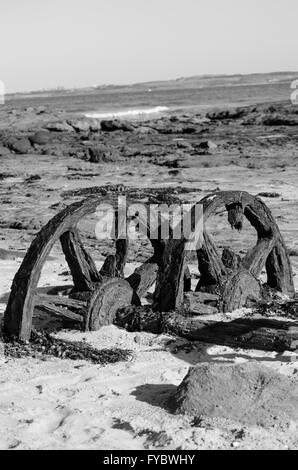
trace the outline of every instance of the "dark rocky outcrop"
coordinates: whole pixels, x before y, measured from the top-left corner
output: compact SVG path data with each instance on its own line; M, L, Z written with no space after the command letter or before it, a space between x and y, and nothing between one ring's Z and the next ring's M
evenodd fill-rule
M135 127L132 124L125 121L115 120L105 120L101 121L101 130L104 131L108 132L121 131L130 132L134 131Z
M32 145L34 144L41 145L45 145L49 143L50 139L50 135L48 131L37 131L33 136L29 137L29 139Z
M236 109L224 110L216 112L206 113L206 117L212 121L223 120L230 120L237 119L241 118L247 114L248 110L249 109L243 108L238 108Z
M96 147L91 147L88 149L90 158L89 161L92 163L96 163L113 162L117 161L120 157L120 155L118 151L112 148L102 145L100 145Z
M17 139L11 138L13 139L8 139L7 144L8 148L14 152L18 154L26 154L33 150L30 142L28 138L24 137L21 138Z
M212 150L217 148L217 144L209 140L202 140L198 146L199 149L206 150Z
M274 115L272 116L268 116L263 118L262 123L265 126L298 126L298 118L289 117L280 115Z
M0 144L0 156L2 156L9 155L11 153L9 149L6 147Z

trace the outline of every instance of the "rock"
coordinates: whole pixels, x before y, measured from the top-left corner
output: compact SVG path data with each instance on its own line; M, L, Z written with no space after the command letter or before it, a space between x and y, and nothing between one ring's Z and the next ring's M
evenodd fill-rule
M294 248L290 248L289 250L288 248L288 255L292 257L298 257L298 250Z
M50 136L48 131L37 131L33 136L29 137L31 144L45 145L48 144L49 140L50 140Z
M201 125L204 124L208 124L212 121L209 118L205 117L196 117L192 118L189 122L191 124L197 125L197 124Z
M101 130L108 132L119 131L117 130L126 131L134 131L135 127L131 124L126 122L127 121L113 120L104 120L102 121L101 122Z
M25 179L25 183L31 183L36 181L41 180L41 176L37 174L33 175L31 175Z
M180 141L181 140L177 141L177 147L178 149L182 149L190 151L193 151L193 147L192 144L187 141L182 140Z
M67 121L67 125L68 124L72 127L73 127L76 132L89 132L90 130L90 124L89 120L85 119L86 120L78 120L80 119L76 120Z
M41 152L42 152L43 156L44 155L58 156L59 157L63 155L63 150L58 146L45 146L47 147L43 147Z
M25 154L29 153L32 149L31 143L30 142L28 138L23 137L23 138L18 139L14 139L10 140L8 145L11 150L18 154Z
M221 120L225 120L238 119L246 115L249 111L244 108L238 108L234 110L225 110L216 112L208 113L207 112L206 117L212 121Z
M90 131L93 132L97 132L101 130L101 124L100 120L94 119L90 119Z
M142 135L148 135L157 134L158 132L154 129L148 126L140 126L134 129L135 134L136 133Z
M209 150L216 149L217 147L217 146L214 142L207 140L203 140L205 141L201 141L198 147L201 149L205 150Z
M92 148L92 147L88 149L90 157L89 161L92 163L96 163L113 162L118 160L120 156L118 152L105 146L100 146Z
M197 128L192 126L186 126L182 128L182 133L185 134L192 134L196 132L197 130Z
M61 132L73 132L75 131L73 127L69 125L66 121L59 121L61 122L50 123L46 125L46 129L50 130L48 131Z
M179 125L173 125L170 121L168 122L160 122L155 125L154 124L154 128L158 133L163 134L182 134L184 131L184 127Z
M261 192L256 195L262 197L267 198L277 198L281 197L281 194L280 194L276 192Z
M224 418L238 421L246 425L257 425L268 427L275 425L278 418L293 421L298 420L297 398L298 394L298 377L292 379L254 361L240 364L203 363L197 366L190 368L188 373L169 401L169 405L172 411L193 416L206 416L214 418Z
M9 149L6 147L0 144L0 156L2 156L9 155L11 153Z
M121 130L121 125L120 121L116 120L104 120L102 121L101 122L101 130L108 132L111 132Z
M293 118L280 115L274 115L272 116L264 117L261 122L264 126L298 126L298 120L297 118Z
M135 127L130 123L124 121L123 120L121 124L122 126L122 130L126 132L131 132L135 130Z
M44 114L47 110L46 106L40 106L36 108L36 114Z

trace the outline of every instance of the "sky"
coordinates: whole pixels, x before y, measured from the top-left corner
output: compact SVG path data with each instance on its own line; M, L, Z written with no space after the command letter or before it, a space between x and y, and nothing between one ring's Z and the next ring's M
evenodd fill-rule
M0 80L5 84L6 92L46 89L62 86L69 88L108 84L125 84L155 80L164 80L196 75L213 74L258 73L276 71L298 71L298 36L297 32L298 0L0 0Z

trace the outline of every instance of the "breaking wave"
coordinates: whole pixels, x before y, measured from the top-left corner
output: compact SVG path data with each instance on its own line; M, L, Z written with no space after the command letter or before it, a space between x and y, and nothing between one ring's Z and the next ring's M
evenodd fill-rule
M165 106L155 106L157 107L146 109L134 109L123 111L114 112L100 113L94 112L85 114L86 117L92 118L103 119L109 118L130 117L134 117L153 114L156 114L167 111L169 108Z

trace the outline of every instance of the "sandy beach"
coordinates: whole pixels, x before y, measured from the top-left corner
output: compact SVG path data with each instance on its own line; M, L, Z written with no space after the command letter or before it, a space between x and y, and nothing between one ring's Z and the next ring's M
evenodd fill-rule
M87 118L61 106L28 106L25 102L13 100L0 108L1 215L0 220L0 312L1 322L6 307L12 281L32 240L45 223L66 206L87 196L89 188L121 184L128 188L175 188L180 200L196 201L219 190L242 190L261 197L271 210L284 238L293 268L296 291L298 287L298 201L297 180L298 110L287 102L263 103L229 107L218 110L169 112L151 118L111 121L109 129L103 130L101 119ZM199 417L173 414L168 407L168 400L192 366L205 363L228 364L251 363L264 366L297 382L298 361L295 353L286 351L282 353L228 347L183 339L169 335L127 331L112 325L103 327L97 332L84 332L36 309L33 322L34 328L47 330L57 339L85 342L98 350L113 348L132 351L128 360L105 365L95 365L83 360L72 360L48 356L15 358L3 353L0 362L0 449L252 449L298 449L297 420L277 413L274 425L267 426L264 416L271 413L270 404L253 426L247 419L238 421L212 415ZM208 228L220 250L229 245L242 257L255 240L256 233L247 221L240 233L231 230L224 214L220 213L210 220ZM43 269L38 288L43 292L52 287L72 284L72 279L60 246L56 243ZM79 231L99 270L107 254L113 253L113 241L97 241L94 231L94 217L82 221ZM136 267L150 257L151 247L146 241L135 241L130 246L125 274L130 275ZM250 315L250 310L243 309L229 314L219 314L218 319L226 320ZM194 258L189 264L194 287L198 276L197 263Z

